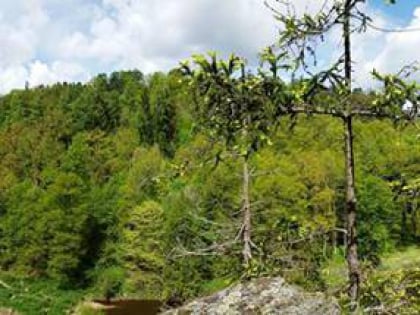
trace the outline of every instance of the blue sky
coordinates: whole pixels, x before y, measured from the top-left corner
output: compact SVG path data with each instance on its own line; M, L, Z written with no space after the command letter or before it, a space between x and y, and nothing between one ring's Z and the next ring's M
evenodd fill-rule
M257 53L263 47L275 41L278 27L261 0L32 0L0 0L0 94L24 86L26 81L32 86L60 81L86 81L98 73L137 68L146 73L159 70L168 70L193 53L214 50L226 53L233 51L247 57L251 62L255 62ZM395 72L405 64L420 58L420 33L407 33L385 34L369 30L368 34L354 37L354 54L356 70L355 83L362 86L372 86L369 74L373 67L384 72ZM389 27L406 28L420 27L420 0L399 0L397 5L391 6L384 5L382 0L368 0L365 8L373 18L376 25ZM315 12L325 0L292 0L298 12ZM324 64L328 64L340 41L335 34L331 34L329 43L321 57Z
M420 5L420 1L414 0L399 0L396 5L392 5L386 4L384 0L370 0L371 5L385 12L390 15L403 21L409 19L413 15L414 9Z

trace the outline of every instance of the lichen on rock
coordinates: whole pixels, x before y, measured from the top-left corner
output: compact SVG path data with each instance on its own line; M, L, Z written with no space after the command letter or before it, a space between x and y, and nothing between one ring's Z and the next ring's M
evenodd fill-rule
M271 315L279 314L284 315L337 315L341 314L340 308L337 302L334 298L329 298L321 293L308 293L294 286L287 284L284 279L280 277L274 278L261 278L245 283L238 284L207 297L201 298L193 301L179 308L165 311L161 314L168 315L250 315L256 314Z

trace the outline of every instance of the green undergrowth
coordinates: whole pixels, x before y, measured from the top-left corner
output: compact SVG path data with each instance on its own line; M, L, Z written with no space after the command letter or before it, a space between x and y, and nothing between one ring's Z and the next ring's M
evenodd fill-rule
M400 251L386 255L381 259L381 264L366 280L363 285L361 295L361 303L364 314L390 314L409 315L420 314L420 247L410 247Z
M53 280L38 279L18 277L14 277L0 273L0 308L9 308L23 315L42 315L40 314L56 315L69 314L71 309L85 296L86 291L82 290L64 288L60 287L59 283Z
M420 265L420 247L416 247L412 246L414 247L409 247L401 251L386 255L382 259L381 266L380 264L379 270L385 271L388 270L390 271L409 268L417 266L418 268Z
M420 313L420 247L409 247L392 253L386 254L381 257L381 263L376 269L363 264L364 281L361 290L360 308L358 314L397 314L412 315ZM345 255L341 252L337 252L333 257L324 264L322 271L322 277L328 293L337 295L345 309L348 302L345 293L347 278L347 273Z
M230 286L236 282L232 279L226 278L217 278L203 284L201 289L202 291L202 295L209 295L213 294Z
M347 272L345 256L343 250L339 249L333 254L332 258L326 261L323 266L321 270L321 275L322 279L325 284L326 289L329 294L333 294L342 289L346 285L347 279Z
M381 258L381 265L365 273L366 279L363 286L362 293L361 309L375 309L381 306L391 308L403 304L405 308L401 308L401 314L410 314L410 312L417 311L420 285L420 247L410 247L393 253L385 255ZM44 314L53 315L70 314L77 304L85 299L93 293L87 290L66 288L60 286L59 282L53 280L11 276L0 272L0 308L10 308L23 315L37 315ZM321 274L327 293L339 296L346 286L347 274L345 256L342 250L337 250L331 259L325 262L321 270ZM232 284L232 279L215 279L202 285L203 295L211 294ZM89 314L95 310L87 308L80 314ZM342 295L343 303L345 303L344 295Z
M420 266L420 247L411 246L413 247L405 248L395 252L383 255L379 266L372 271L371 275L386 274L393 271L399 271L409 269ZM342 250L337 250L333 257L324 263L321 273L324 282L329 291L337 290L345 285L347 278L347 271L345 255Z

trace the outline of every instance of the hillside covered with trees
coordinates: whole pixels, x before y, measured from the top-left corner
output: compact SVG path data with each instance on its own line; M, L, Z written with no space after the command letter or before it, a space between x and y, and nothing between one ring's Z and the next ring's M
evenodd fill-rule
M417 64L408 65L395 75L372 72L378 86L364 90L353 86L352 34L365 32L371 21L359 6L363 0L335 1L333 6L313 17L306 14L300 17L267 5L283 28L276 43L261 52L259 67L249 66L244 59L233 54L224 60L215 53L196 55L168 73L144 74L138 70L100 74L86 83L60 83L13 91L0 97L0 306L10 307L26 314L64 314L85 298L129 298L160 301L175 306L193 298L212 293L229 285L255 278L280 276L311 291L322 291L339 298L344 312L374 314L418 314L420 294L419 246L420 240L420 133L418 122L420 107L419 84L410 76L419 69ZM330 68L316 72L317 46L327 33L337 27L343 40L342 54Z
M218 154L223 146L196 130L194 103L190 90L177 72L167 74L157 73L146 77L137 71L99 75L87 84L63 84L13 92L1 98L0 166L1 178L0 262L3 275L36 279L52 279L64 289L93 288L97 295L108 294L157 299L183 300L209 292L243 278L280 274L291 281L313 289L326 289L328 285L324 271L330 262L344 259L344 182L341 125L335 118L300 116L297 122L284 118L268 145L253 155L249 162L251 182L253 261L245 267L242 258L242 247L238 237L241 226L242 164L234 154ZM360 210L359 219L360 254L366 268L380 266L382 256L401 247L418 244L420 235L416 196L412 193L420 172L420 155L419 130L414 126L396 128L390 120L368 121L360 119L355 122L356 177Z

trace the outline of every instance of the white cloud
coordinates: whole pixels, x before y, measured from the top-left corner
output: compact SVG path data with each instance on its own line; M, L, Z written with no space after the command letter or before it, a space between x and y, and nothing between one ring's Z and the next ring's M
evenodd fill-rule
M91 75L84 67L76 63L71 63L63 61L55 61L50 64L44 63L36 59L35 61L31 62L26 65L20 65L2 68L0 75L0 87L5 92L15 88L23 88L27 81L32 86L37 86L43 84L51 84L57 82L87 81Z
M83 5L83 0L18 0L14 1L0 0L0 93L5 93L14 88L24 88L26 80L32 85L52 83L56 81L66 80L73 81L86 77L89 67L87 66L83 69L82 65L71 61L60 60L56 53L56 46L67 32L80 27L80 25L75 25L73 21L87 20L85 15L75 16L71 23L64 19L57 18L56 14L60 16L68 15L69 11L65 12L63 8L68 9L72 2L76 8L79 3L85 10L92 5Z
M28 80L32 85L49 84L57 82L78 80L83 81L89 79L89 73L81 66L75 63L71 63L60 61L55 61L50 65L41 62L37 60L29 65L29 69L28 74L29 78Z
M401 68L406 65L414 61L420 61L420 57L419 53L420 49L420 36L418 31L414 32L389 33L385 38L386 42L385 48L371 63L380 70L387 72L391 72ZM401 30L420 29L420 6L415 10L413 18L409 24Z
M5 12L0 14L0 40L2 47L0 51L0 67L8 67L18 65L30 59L36 52L37 47L40 43L37 34L42 32L43 27L48 24L48 17L40 5L40 1L30 0L23 3L19 7L19 11L23 14L19 15L12 14L16 12ZM0 1L0 10L4 4ZM10 17L7 13L10 13Z
M140 1L105 0L102 14L98 14L91 24L88 35L76 32L64 38L59 47L60 55L66 58L95 58L101 62L110 62L122 67L137 67L145 71L150 71L175 66L178 60L190 56L193 52L214 49L224 52L236 51L249 57L255 55L261 47L273 42L276 32L276 27L270 13L260 0L234 0L226 1L202 0L154 1L150 0Z
M19 87L23 88L24 84L28 77L28 73L26 68L23 66L14 66L16 67L11 67L1 68L0 77L0 93L9 91L14 88Z
M357 84L363 86L374 86L375 84L370 74L374 68L382 73L396 73L403 67L417 61L420 62L420 36L419 31L411 32L410 29L420 29L420 5L414 12L412 17L408 24L402 27L395 25L391 19L384 16L379 12L374 12L374 25L386 29L398 29L402 32L393 32L389 33L376 30L369 30L367 33L357 37L354 44L354 55L357 70L356 77ZM420 81L420 73L418 73L412 78Z
M192 53L213 50L228 53L233 51L246 57L252 62L261 48L274 42L278 31L271 13L264 5L262 0L57 0L0 0L0 41L2 45L0 52L0 94L15 88L22 88L28 80L31 85L44 84L65 80L70 81L85 80L92 74L130 68L137 68L144 72L168 69L177 65L179 60L189 57ZM369 31L366 35L355 37L354 55L360 75L354 76L360 85L370 85L367 74L374 66L382 71L394 71L402 65L418 58L420 47L420 36L416 33L383 34ZM325 1L295 0L294 4L298 15L304 11L317 12ZM370 9L375 17L375 24L392 25L393 19ZM412 20L406 27L420 27L420 7ZM321 64L328 64L329 55L325 52L321 57ZM335 52L330 44L326 49Z

